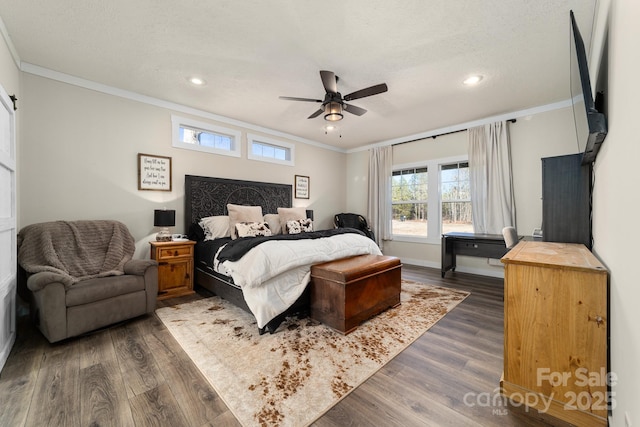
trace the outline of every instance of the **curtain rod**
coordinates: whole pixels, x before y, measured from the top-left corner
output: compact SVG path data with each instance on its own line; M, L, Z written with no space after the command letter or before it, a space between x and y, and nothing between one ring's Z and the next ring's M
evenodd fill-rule
M468 130L468 128L464 128L466 129L462 129L448 132L444 133L416 139L392 144L392 146L401 145L407 143L418 141L425 139L430 138L436 139L437 137L442 136L448 135L460 132L463 132ZM516 123L517 119L513 118L515 119L509 119L505 122Z

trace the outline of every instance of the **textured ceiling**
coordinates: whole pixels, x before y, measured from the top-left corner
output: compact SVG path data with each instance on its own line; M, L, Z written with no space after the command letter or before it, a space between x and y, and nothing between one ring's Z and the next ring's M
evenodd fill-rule
M368 0L283 1L109 0L0 0L0 15L21 61L81 78L179 104L330 145L348 149L566 100L569 96L569 9L573 9L587 46L590 40L595 0L412 0L408 1ZM338 90L343 94L384 82L390 87L386 93L350 102L369 111L360 117L346 113L337 133L325 134L323 118L307 119L319 104L279 100L278 95L321 99L325 94L318 71L323 69L333 71L339 76ZM469 74L481 74L485 78L476 87L465 87L462 82ZM187 79L193 75L206 79L205 87L194 87Z

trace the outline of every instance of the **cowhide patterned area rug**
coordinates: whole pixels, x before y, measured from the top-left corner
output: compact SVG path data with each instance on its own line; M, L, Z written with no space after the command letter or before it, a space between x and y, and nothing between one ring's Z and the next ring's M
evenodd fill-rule
M345 336L311 319L287 319L274 335L259 335L255 320L251 315L216 296L190 303L157 309L156 313L243 426L305 426L313 422L413 342L466 297L469 293L403 280L400 306L387 310L361 325L353 332Z

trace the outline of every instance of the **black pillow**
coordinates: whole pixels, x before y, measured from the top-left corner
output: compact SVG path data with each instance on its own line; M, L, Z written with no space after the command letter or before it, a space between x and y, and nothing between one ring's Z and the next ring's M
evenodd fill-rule
M204 241L205 237L205 233L201 226L197 223L192 223L189 228L188 237L189 240L198 241L196 242Z

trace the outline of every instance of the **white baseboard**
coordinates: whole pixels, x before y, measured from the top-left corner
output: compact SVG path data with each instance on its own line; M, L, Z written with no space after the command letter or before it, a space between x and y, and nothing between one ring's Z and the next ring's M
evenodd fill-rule
M455 266L457 272L486 276L498 278L504 278L504 269L500 266L491 267L489 263L487 268L468 267L459 265ZM412 265L440 269L442 264L430 261L401 257L402 263Z
M436 263L428 261L416 259L408 258L401 257L401 262L404 264L414 265L417 266L440 269L441 267L439 263Z

